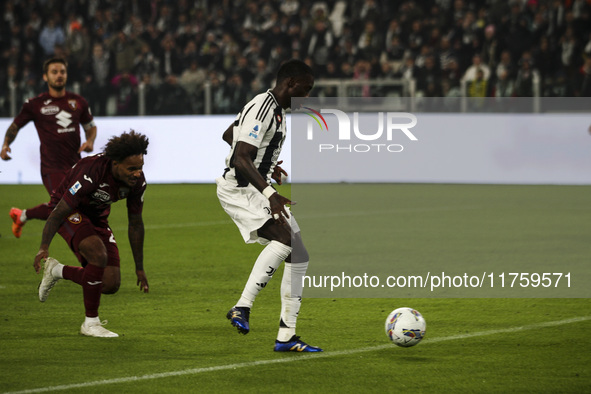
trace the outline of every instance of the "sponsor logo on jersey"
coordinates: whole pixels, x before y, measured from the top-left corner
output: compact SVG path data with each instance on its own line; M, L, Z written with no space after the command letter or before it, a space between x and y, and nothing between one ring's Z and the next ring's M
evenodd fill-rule
M46 100L42 103L45 105L47 105L53 101L50 99Z
M68 101L69 106L72 110L76 110L77 108L77 101L73 99L69 100Z
M260 130L260 126L258 125L259 124L255 125L249 134L249 137L252 137L256 139L258 138L258 135Z
M63 128L67 128L72 122L71 118L73 118L71 114L67 112L62 110L56 116L58 126L59 125L63 127ZM62 131L57 131L60 132Z
M109 187L109 184L107 183L103 183L99 185L99 188L108 187Z
M41 108L41 113L44 115L54 115L58 113L59 111L59 107L55 106L47 106Z
M109 202L111 198L110 193L107 192L103 190L98 189L92 194L92 198L99 201L103 203Z
M84 173L83 177L85 180L91 183L93 183L92 179L88 176L85 174Z
M78 190L82 188L82 186L78 180L69 190L72 195L74 195L76 194Z
M74 213L68 217L68 221L74 224L80 224L82 220L82 219L79 213L75 212L77 213Z

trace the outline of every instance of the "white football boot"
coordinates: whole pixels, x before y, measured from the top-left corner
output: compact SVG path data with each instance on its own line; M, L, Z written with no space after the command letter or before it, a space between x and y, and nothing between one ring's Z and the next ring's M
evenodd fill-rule
M103 325L107 325L107 320L103 321L91 322L88 323L86 322L82 324L80 332L81 334L86 336L108 338L115 337L119 337L119 335L104 328Z
M54 277L52 273L53 268L57 266L59 263L56 259L49 257L45 259L43 276L42 280L38 288L39 299L41 302L45 302L47 298L50 291L54 286L60 278Z

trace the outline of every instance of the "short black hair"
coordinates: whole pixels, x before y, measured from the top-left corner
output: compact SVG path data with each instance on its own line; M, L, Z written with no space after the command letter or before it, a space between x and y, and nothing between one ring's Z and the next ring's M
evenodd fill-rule
M312 75L313 77L313 72L310 66L309 66L304 62L300 60L296 59L291 59L282 64L278 70L276 83L278 84L284 80L288 78L293 78L298 77L304 75Z
M105 156L115 161L120 162L124 161L128 157L142 154L146 155L149 142L148 138L146 136L136 132L134 130L130 130L130 132L125 132L119 136L111 137L105 147L104 152Z
M43 63L43 74L47 74L48 70L50 65L56 63L60 63L64 65L67 69L68 64L66 60L62 58L58 57L54 57L47 60Z

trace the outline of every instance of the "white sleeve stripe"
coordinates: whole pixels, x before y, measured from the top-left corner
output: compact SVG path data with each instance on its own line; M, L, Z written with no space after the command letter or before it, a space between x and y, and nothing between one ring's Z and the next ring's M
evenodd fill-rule
M271 96L268 96L263 103L258 113L257 114L256 119L260 121L264 121L265 117L266 117L273 102Z

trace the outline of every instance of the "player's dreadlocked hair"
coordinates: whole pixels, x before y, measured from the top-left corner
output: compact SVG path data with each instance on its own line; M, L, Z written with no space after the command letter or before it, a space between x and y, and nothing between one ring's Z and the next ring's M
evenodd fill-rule
M293 78L308 74L313 76L313 71L307 64L300 60L296 59L292 59L282 64L278 71L276 83L278 84L285 79L289 78Z
M149 142L148 138L146 136L136 132L134 130L130 130L130 132L126 132L118 136L110 138L104 149L104 155L115 161L120 162L131 156L142 154L146 155Z

